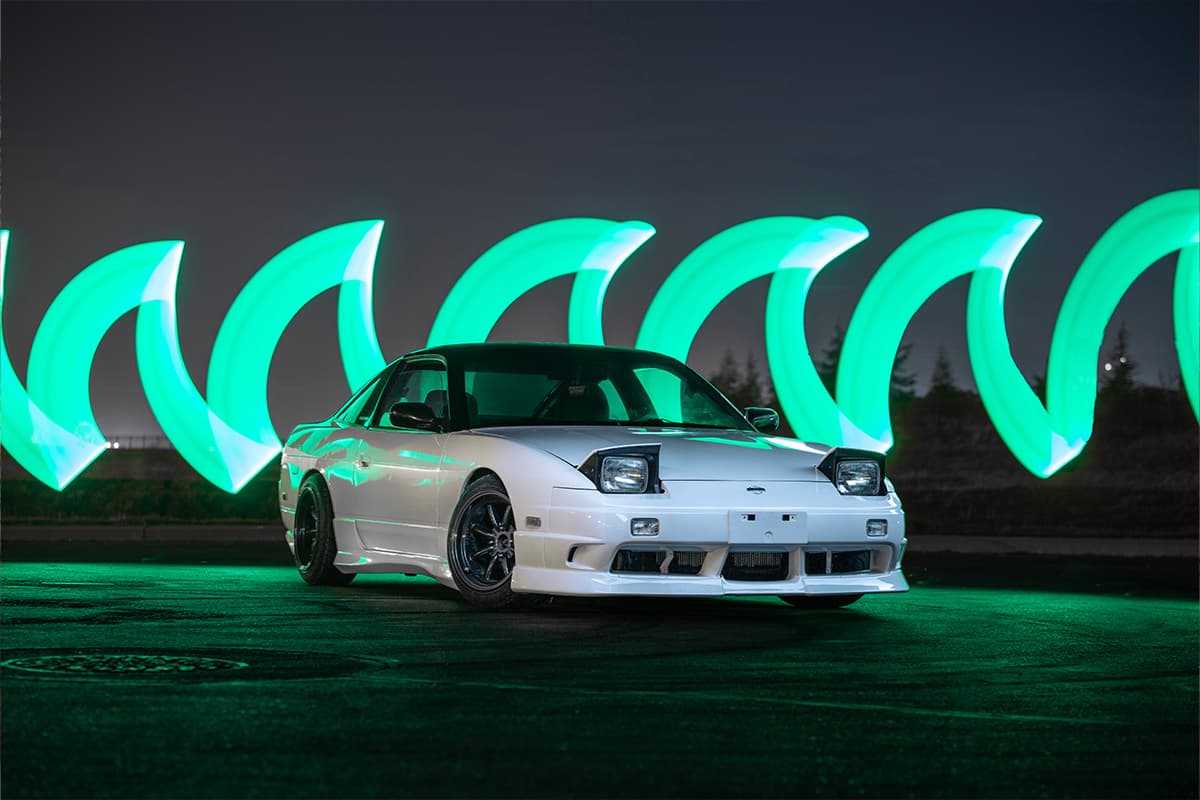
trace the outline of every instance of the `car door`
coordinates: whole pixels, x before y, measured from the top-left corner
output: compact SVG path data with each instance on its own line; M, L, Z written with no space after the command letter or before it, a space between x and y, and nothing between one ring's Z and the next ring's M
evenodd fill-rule
M391 377L367 425L363 431L354 465L355 481L353 512L360 539L367 548L395 552L431 555L437 552L437 542L446 535L437 514L438 494L442 481L442 459L447 435L438 431L399 427L392 424L388 412L396 402L421 402L429 404L444 417L447 377L446 364L438 358L425 358L401 364Z

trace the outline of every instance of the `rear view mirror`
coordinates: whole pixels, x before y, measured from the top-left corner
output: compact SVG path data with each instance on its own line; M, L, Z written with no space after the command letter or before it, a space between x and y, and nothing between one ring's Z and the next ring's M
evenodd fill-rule
M778 430L780 423L780 418L778 412L773 409L761 407L749 407L745 409L745 414L747 418L756 430L765 433L773 433Z

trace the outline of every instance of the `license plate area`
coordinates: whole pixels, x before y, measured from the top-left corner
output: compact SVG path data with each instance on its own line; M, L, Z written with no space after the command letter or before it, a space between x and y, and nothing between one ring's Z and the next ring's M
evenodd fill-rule
M797 511L764 511L760 510L738 511L729 511L729 543L734 544L777 544L790 545L807 543L806 513Z

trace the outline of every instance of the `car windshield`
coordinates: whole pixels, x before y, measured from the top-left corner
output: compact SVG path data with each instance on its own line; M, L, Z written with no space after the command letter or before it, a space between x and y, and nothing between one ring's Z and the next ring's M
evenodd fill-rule
M467 354L462 362L470 427L549 425L593 425L670 426L752 430L751 426L732 405L691 369L672 359L650 353L560 348L528 348Z

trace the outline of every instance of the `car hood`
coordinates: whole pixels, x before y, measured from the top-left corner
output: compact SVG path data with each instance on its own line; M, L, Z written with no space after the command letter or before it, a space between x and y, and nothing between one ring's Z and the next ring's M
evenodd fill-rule
M827 446L787 438L737 431L691 428L646 428L607 426L491 427L478 433L497 436L548 452L577 467L595 450L626 445L660 444L660 477L664 480L824 480L815 468L829 450Z

